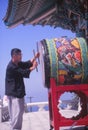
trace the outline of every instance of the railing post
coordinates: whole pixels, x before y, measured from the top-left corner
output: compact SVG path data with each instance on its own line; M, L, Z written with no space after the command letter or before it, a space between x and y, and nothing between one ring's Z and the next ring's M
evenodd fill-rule
M45 108L45 104L40 104L38 105L39 109L38 111L45 111L44 106Z
M2 113L3 105L2 100L0 100L0 124L2 121Z
M2 121L2 106L0 106L0 124Z

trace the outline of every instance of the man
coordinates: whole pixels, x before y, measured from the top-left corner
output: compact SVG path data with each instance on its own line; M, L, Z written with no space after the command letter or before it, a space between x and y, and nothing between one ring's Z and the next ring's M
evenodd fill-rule
M24 83L23 78L29 78L30 72L36 68L37 66L36 58L40 57L38 52L33 59L26 62L22 62L22 54L20 49L16 48L15 48L11 50L11 60L7 66L6 72L5 85L5 95L7 95L8 99L9 108L9 112L11 121L11 130L21 130L22 126L22 121L24 110L24 101L25 91L25 87Z

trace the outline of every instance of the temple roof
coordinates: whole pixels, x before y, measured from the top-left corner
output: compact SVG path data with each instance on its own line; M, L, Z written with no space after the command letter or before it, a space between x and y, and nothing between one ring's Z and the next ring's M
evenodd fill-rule
M88 15L87 0L8 0L8 7L6 15L4 18L4 23L5 21L6 26L10 27L14 27L20 24L26 25L29 24L36 25L40 25L44 26L45 25L49 25L55 28L57 27L61 27L65 29L68 29L74 32L84 32L84 34L87 38L88 36L87 24L88 20Z

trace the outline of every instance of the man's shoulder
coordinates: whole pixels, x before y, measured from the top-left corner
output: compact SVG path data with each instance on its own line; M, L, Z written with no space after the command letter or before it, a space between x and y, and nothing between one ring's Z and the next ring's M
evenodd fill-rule
M11 68L15 68L17 66L11 61L10 60L7 66L7 69Z

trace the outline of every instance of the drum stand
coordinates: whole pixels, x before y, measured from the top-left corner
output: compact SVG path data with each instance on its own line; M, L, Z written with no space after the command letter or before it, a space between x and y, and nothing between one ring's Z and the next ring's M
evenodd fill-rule
M64 127L68 126L71 128L67 129L63 129L66 130L72 130L74 126L78 126L81 127L82 125L86 126L86 130L88 127L88 84L74 85L63 85L57 86L55 80L56 79L51 78L50 81L50 88L48 90L48 95L49 105L49 109L50 125L50 130L60 130L60 127ZM78 94L82 96L83 106L82 111L80 117L77 117L77 119L73 119L71 118L72 119L68 118L70 119L61 116L61 113L60 115L59 110L57 106L58 105L58 101L60 98L61 94L65 93L63 92L75 92L80 93ZM83 96L82 94L83 92Z

